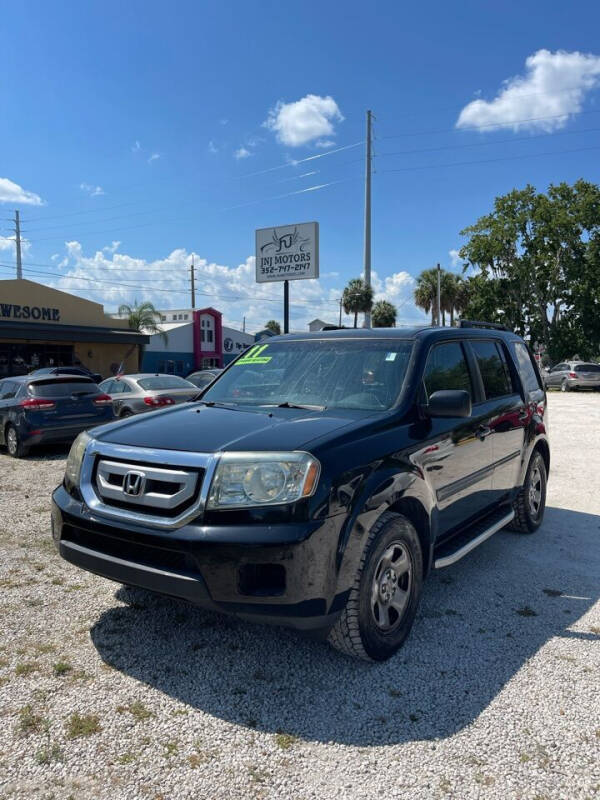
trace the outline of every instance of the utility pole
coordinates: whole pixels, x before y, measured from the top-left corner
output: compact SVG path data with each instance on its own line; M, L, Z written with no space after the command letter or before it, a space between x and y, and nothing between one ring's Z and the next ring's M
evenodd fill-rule
M15 233L16 255L17 279L22 279L23 275L22 276L21 243L20 220L19 211L15 209Z
M289 333L289 281L284 279L284 334Z
M341 329L342 325L342 313L343 297L340 297L339 304L339 326Z
M441 268L439 263L437 263L437 305L436 322L436 326L439 327L441 323Z
M191 293L191 307L194 311L195 307L195 275L194 258L194 254L192 254L192 262L190 267Z
M366 156L365 179L365 201L364 224L364 280L369 288L371 285L371 182L372 160L372 113L369 109L366 113ZM371 316L370 311L365 313L365 328L371 328Z

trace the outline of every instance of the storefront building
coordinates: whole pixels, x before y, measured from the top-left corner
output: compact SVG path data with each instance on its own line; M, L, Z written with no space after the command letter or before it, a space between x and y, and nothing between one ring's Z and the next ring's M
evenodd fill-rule
M165 372L179 375L184 377L194 370L225 366L244 350L254 343L254 336L223 325L221 312L209 307L198 310L182 310L175 312L159 312L168 321L161 321L160 326L167 335L167 342L158 334L152 335L144 354L143 369L149 372ZM189 316L190 322L170 320L180 316Z
M35 369L48 366L75 366L80 364L106 377L116 373L120 368L127 372L134 372L138 369L140 349L151 337L129 330L127 320L115 319L105 314L102 305L25 279L0 280L0 378L10 375L26 374Z

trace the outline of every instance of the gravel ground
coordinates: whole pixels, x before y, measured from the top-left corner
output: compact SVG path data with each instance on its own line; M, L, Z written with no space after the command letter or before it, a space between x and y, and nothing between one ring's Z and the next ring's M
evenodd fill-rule
M587 394L553 394L549 397L553 458L545 523L534 537L502 532L455 566L433 574L427 583L420 613L407 645L389 662L373 666L348 660L323 644L307 641L292 632L247 625L137 590L132 592L59 561L49 536L49 496L63 474L65 451L49 451L16 463L0 452L0 798L203 798L281 798L333 800L348 798L592 798L600 794L600 543L600 396Z

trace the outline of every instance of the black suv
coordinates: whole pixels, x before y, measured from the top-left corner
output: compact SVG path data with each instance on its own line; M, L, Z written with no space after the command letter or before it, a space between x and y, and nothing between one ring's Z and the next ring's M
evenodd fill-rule
M401 646L415 618L424 579L430 571L452 564L505 526L526 534L535 531L543 519L549 461L545 391L534 361L523 341L512 333L479 323L462 323L460 328L342 330L274 337L242 354L194 402L105 426L77 438L68 457L64 482L53 494L53 536L64 559L109 579L181 598L250 620L282 624L328 636L330 642L347 653L364 659L385 660Z

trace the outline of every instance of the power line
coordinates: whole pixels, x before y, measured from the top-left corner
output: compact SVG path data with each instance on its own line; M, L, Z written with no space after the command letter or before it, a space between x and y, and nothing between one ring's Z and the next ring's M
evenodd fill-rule
M483 129L492 128L502 129L529 122L543 121L560 118L569 117L570 113L562 113L553 115L515 120L503 123L491 123L475 127L465 128L456 128L431 130L411 132L406 132L380 137L383 140L407 137L408 136L421 136L448 133L466 132L476 132ZM587 114L600 113L600 109L590 109L576 112L578 114Z
M237 176L237 178L243 178L252 177L274 171L291 167L310 161L322 158L340 152L360 146L364 144L364 141L360 141L355 143L343 146L330 150L300 159L295 159L285 163L251 173L247 173L243 175Z
M488 159L459 162L413 166L391 169L380 170L378 174L412 171L427 169L435 169L449 167L482 164L512 160L526 159L549 156L596 150L600 149L600 146L579 148L557 151L549 151L542 153L529 154L514 156L508 156Z

